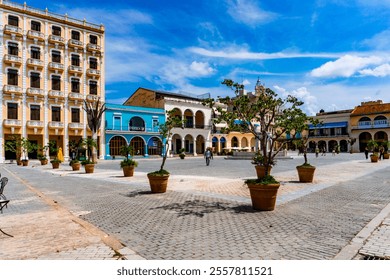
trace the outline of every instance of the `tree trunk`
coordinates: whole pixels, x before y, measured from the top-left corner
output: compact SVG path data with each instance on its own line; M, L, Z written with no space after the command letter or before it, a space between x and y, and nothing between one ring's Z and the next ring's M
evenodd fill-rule
M96 147L92 146L92 161L95 163L97 163L98 158L97 154L97 150ZM92 134L92 138L95 142L97 145L98 147L99 145L99 143L97 141L97 134L96 132Z

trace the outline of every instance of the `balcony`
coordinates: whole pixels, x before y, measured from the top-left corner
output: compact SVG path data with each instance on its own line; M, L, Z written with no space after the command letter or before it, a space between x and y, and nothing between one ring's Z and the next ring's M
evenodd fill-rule
M48 94L49 97L52 98L60 99L64 99L64 92L56 90L50 90Z
M86 100L87 98L87 101L91 102L95 102L99 100L100 98L100 96L91 94L88 94Z
M4 119L3 123L4 127L16 128L20 128L22 126L22 122L21 120L13 119Z
M355 126L351 128L353 129L371 129L386 128L390 127L388 120L375 120L373 121L364 121L358 122L358 126Z
M50 70L54 71L58 71L62 72L64 69L64 65L60 63L52 62L50 62L48 67L49 67Z
M18 56L14 55L6 54L4 56L4 62L8 64L20 66L22 63L22 58Z
M10 94L22 95L23 94L22 89L21 87L14 85L4 85L3 89L3 93Z
M45 35L42 32L33 30L29 30L27 34L27 37L30 39L36 39L42 41L46 40L45 39Z
M27 123L27 127L32 128L42 128L44 127L44 123L43 121L33 120L28 120Z
M100 70L90 68L88 69L87 70L87 76L94 77L100 77Z
M29 96L35 97L35 96L39 97L43 97L44 95L44 90L39 88L27 88L26 94Z
M68 68L68 72L71 73L73 73L82 74L83 70L82 67L78 66L70 65Z
M48 127L51 129L63 129L64 127L64 123L62 122L55 121L51 121L48 123Z
M9 25L5 25L4 29L4 33L7 34L11 35L22 36L23 34L22 28L16 27L18 26Z
M44 65L42 60L31 58L30 57L27 61L27 65L31 67L38 68L43 68Z
M69 39L68 44L69 47L80 48L78 49L83 49L83 43L81 41L73 39Z
M55 35L49 35L49 39L48 37L49 42L55 44L64 45L65 43L65 39L63 37Z
M101 52L101 46L94 44L88 43L87 46L87 51L99 53Z
M84 128L84 124L82 123L69 123L68 126L69 129L72 130L83 130Z
M74 92L70 92L68 95L68 99L73 100L82 100L80 101L84 100L84 98L83 94Z

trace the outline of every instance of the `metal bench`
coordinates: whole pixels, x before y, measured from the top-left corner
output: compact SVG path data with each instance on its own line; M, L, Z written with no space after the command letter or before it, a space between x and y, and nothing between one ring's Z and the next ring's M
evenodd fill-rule
M0 190L0 212L2 215L3 211L4 206L5 207L7 208L7 206L10 200L7 199L3 192L5 187L5 184L6 186L8 182L8 178L6 177L2 177L0 180L1 181ZM13 236L5 232L0 228L0 232L10 237L14 237Z

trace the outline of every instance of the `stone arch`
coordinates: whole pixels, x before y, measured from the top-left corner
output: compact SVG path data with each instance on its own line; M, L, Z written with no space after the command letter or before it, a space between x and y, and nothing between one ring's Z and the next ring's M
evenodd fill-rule
M347 140L341 140L340 143L340 152L348 152L348 144Z
M232 136L231 143L231 147L233 148L234 147L238 147L238 143L239 143L238 139L235 135L233 138Z
M148 154L151 155L162 155L162 142L160 138L155 136L153 137L151 137L148 142Z
M196 150L195 150L197 154L203 154L205 151L205 139L203 135L198 135L196 138Z
M188 153L193 153L194 151L194 138L191 134L187 134L184 138L184 144L185 152Z
M195 127L198 128L203 129L205 126L205 117L203 112L199 110L195 113Z
M336 150L336 148L338 144L339 143L335 140L330 140L328 143L328 148L329 150L327 151L332 152L332 150Z
M120 152L120 148L127 145L127 143L126 139L122 136L117 135L112 137L109 142L109 152L111 156L117 156L121 155Z
M246 137L243 137L241 140L241 148L245 148L250 146L249 145L248 141Z
M182 147L182 139L181 135L177 134L173 134L171 140L171 147L170 147L173 152L174 153L178 154L180 153L179 151Z
M138 136L136 136L131 139L130 144L133 147L134 155L138 156L141 155L145 155L145 141L142 137Z
M194 126L194 115L192 111L193 110L187 109L184 112L184 118L185 122L184 126L187 128L193 128Z
M388 136L386 132L382 131L379 131L374 134L374 140L380 144L381 142L388 141Z
M367 146L367 142L372 139L372 135L368 132L362 132L359 136L359 148L360 152L363 152L366 146Z

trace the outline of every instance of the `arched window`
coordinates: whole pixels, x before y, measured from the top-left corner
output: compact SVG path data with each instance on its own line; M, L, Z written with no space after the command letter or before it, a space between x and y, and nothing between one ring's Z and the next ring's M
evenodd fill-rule
M114 136L110 141L110 155L113 156L120 155L120 148L123 146L127 146L127 142L126 141L123 137L119 136Z
M132 117L129 123L129 130L132 131L145 131L145 123L143 119L139 117Z

